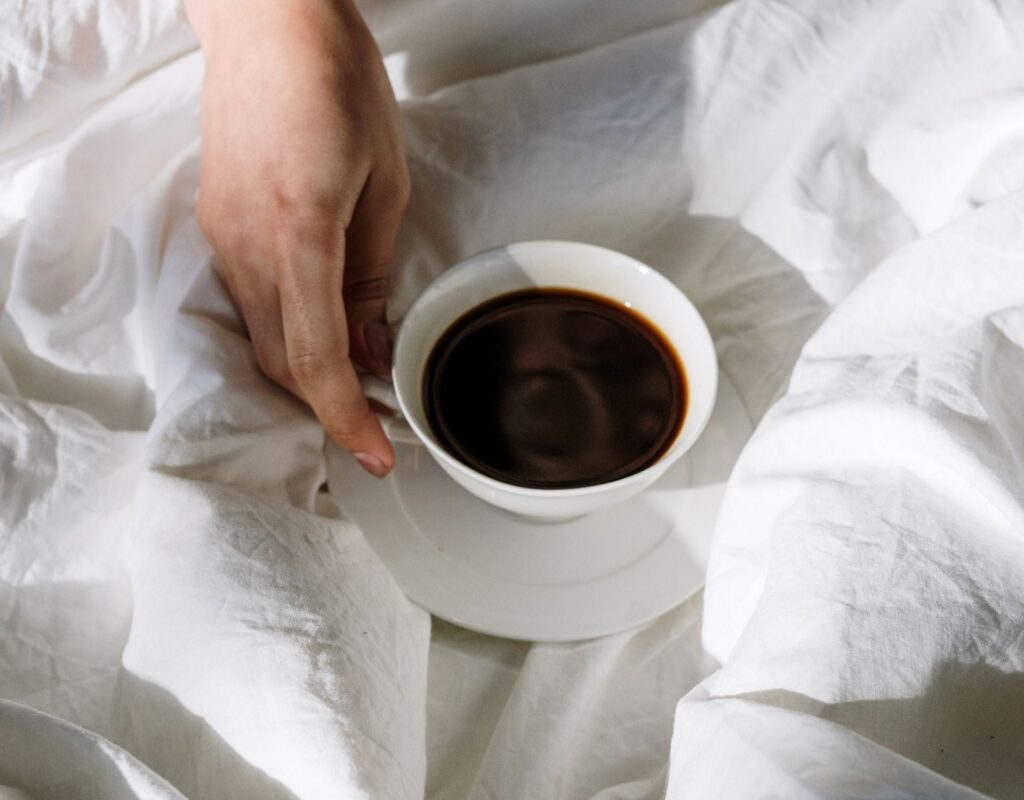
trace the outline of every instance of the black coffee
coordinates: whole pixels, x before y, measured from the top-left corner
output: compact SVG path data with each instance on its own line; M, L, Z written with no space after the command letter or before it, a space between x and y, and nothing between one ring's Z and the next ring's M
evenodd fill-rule
M534 488L570 488L609 482L632 474L655 462L672 443L683 422L686 404L685 374L676 353L650 323L623 307L589 294L563 289L544 289L510 293L478 306L453 323L434 347L426 366L423 393L427 417L437 438L448 451L479 472L507 483Z

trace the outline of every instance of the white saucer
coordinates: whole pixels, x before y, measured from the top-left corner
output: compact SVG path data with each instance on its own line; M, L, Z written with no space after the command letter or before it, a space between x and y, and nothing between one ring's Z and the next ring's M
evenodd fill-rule
M750 420L732 383L721 373L716 405L710 421L694 447L647 491L610 509L567 522L540 523L524 520L484 503L451 481L421 446L397 444L397 466L386 480L373 479L336 446L328 447L328 481L331 492L393 574L409 598L439 617L477 631L517 639L551 641L583 639L617 632L651 619L681 603L702 587L712 534L727 476L751 432Z

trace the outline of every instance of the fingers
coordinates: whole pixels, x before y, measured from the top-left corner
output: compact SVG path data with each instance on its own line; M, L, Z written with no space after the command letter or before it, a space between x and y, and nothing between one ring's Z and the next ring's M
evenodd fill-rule
M272 283L259 280L260 272L252 269L243 271L248 280L240 281L236 278L237 269L225 266L223 273L231 297L248 330L258 365L264 374L299 398L305 399L291 373L288 363L280 307L279 291Z
M300 399L306 400L305 395L292 374L289 364L285 341L279 296L276 287L270 287L271 291L246 318L257 361L261 369L269 378L285 388Z
M394 465L394 451L364 395L352 360L381 375L390 370L391 341L385 318L391 251L409 193L403 166L400 178L366 178L346 231L333 241L321 232L334 227L324 224L293 226L278 234L274 269L262 270L253 265L240 269L224 269L229 288L246 322L262 372L309 404L330 436L353 454L369 472L383 477Z
M287 361L291 376L331 438L354 455L367 470L381 478L394 464L393 449L362 392L349 352L341 287L343 236L340 241L333 247L317 247L315 243L293 240L282 247L283 262L278 269L281 315Z
M394 242L409 195L409 182L403 166L398 175L380 171L371 173L366 182L355 209L346 236L346 261L344 277L344 296L352 358L370 371L383 375L389 372L391 364L391 338L386 323L386 303L388 295L391 254Z

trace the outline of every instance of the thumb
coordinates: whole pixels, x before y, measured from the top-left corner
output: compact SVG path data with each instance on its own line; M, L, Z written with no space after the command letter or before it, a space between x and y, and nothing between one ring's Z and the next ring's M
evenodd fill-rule
M381 375L387 374L391 365L391 334L385 322L392 249L408 197L408 188L399 177L389 179L378 173L371 172L354 210L346 235L346 265L343 285L352 359L363 367Z
M386 321L386 306L388 287L388 277L373 277L346 283L343 291L345 302L351 356L357 364L377 374L386 375L391 368L391 333Z

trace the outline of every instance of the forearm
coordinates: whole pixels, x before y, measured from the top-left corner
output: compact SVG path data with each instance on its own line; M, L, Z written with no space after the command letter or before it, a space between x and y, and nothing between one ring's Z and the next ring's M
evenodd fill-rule
M183 0L188 18L204 49L228 38L237 40L259 31L274 32L275 37L287 38L293 34L334 38L340 31L361 38L369 33L358 9L352 0Z

